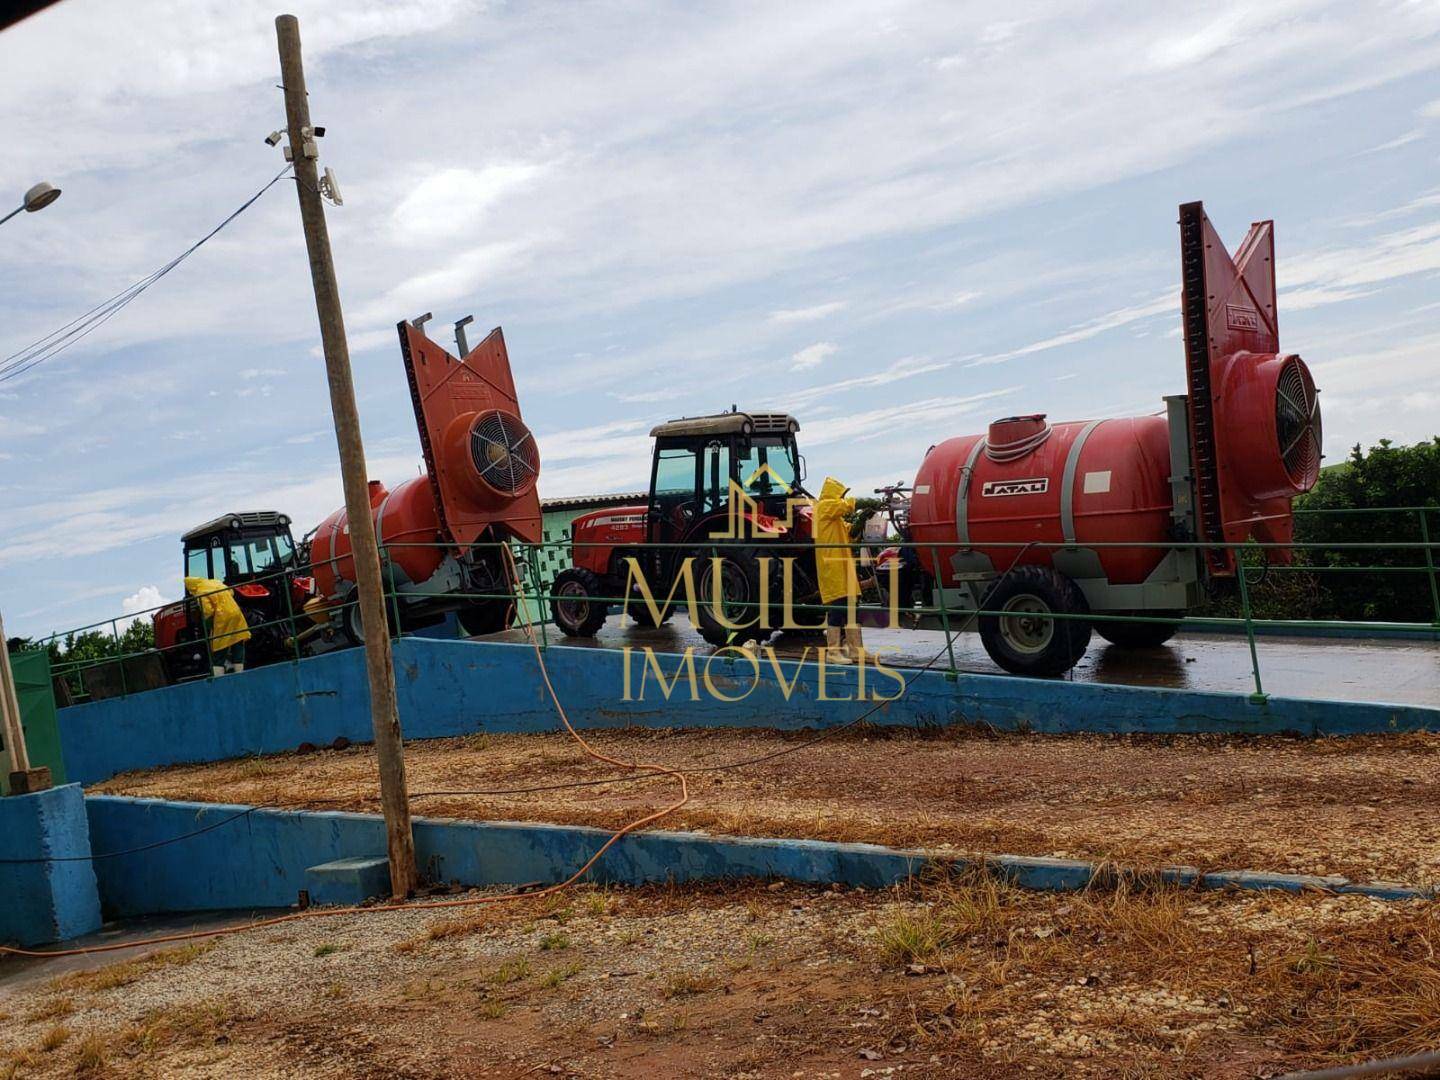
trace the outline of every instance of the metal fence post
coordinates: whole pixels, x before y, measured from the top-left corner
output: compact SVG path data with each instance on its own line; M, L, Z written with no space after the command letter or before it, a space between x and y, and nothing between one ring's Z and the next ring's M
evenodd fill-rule
M122 694L122 698L128 697L127 682L124 667L124 648L118 633L118 624L116 619L111 619L112 635L116 648L116 660L119 670Z
M953 647L950 624L948 614L948 606L940 572L941 566L936 549L932 546L930 550L936 570L936 585L938 596L938 606L945 638L949 667L946 678L951 681L956 681L958 676L953 653Z
M1431 509L1422 507L1418 509L1421 529L1421 536L1424 546L1425 558L1434 615L1434 624L1440 629L1440 585L1437 585L1437 572L1428 525L1428 515Z
M1254 702L1264 701L1267 696L1263 690L1255 638L1254 628L1246 575L1246 567L1241 559L1237 558L1237 570L1248 645L1251 657L1255 689L1249 698Z

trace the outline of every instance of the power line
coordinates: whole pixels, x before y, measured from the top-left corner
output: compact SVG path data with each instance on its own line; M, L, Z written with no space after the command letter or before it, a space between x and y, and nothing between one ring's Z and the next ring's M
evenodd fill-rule
M180 254L148 275L47 335L0 361L0 383L18 377L77 343L107 321L154 284L187 259L252 205L291 169L289 164L204 236Z

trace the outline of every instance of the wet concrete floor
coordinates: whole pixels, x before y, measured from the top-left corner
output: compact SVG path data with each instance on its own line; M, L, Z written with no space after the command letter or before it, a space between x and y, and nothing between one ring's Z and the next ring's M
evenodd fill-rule
M1379 639L1337 639L1267 636L1255 639L1263 690L1272 695L1302 698L1370 701L1440 707L1440 642ZM1184 633L1161 647L1125 650L1094 636L1085 656L1070 675L1075 681L1244 693L1256 689L1249 648L1244 636ZM612 616L595 639L566 638L552 625L545 629L551 644L618 649L627 646L669 652L710 650L682 615L660 629L620 628L618 616ZM939 656L932 668L945 671L949 663L943 631L866 628L865 645L871 651L884 651L887 665L921 668ZM972 674L1004 674L986 655L977 633L957 633L952 637L955 669ZM820 643L814 634L782 634L769 639L778 655L797 658ZM524 629L515 629L487 639L525 642Z

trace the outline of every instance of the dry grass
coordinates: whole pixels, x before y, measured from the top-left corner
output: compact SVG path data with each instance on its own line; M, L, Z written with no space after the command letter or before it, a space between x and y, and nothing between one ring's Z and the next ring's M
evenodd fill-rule
M1313 900L1280 894L1246 896L1244 919L1218 919L1210 911L1225 902L1216 894L1152 880L1119 877L1095 882L1087 891L1059 901L974 877L923 886L878 919L874 950L889 964L930 961L948 972L945 986L918 996L894 1030L945 1049L1016 1038L1015 1017L1044 1016L1028 1034L1050 1046L1056 1040L1082 1057L1109 1038L1151 1049L1171 1062L1183 1061L1202 1041L1203 1026L1258 1036L1315 1064L1433 1049L1440 1041L1440 905L1418 903L1378 908L1376 917L1347 924L1316 920ZM1053 1007L1033 997L1037 982L1062 988Z
M126 961L87 971L72 972L49 981L49 988L57 990L76 990L93 993L103 992L132 984L151 972L161 969L188 965L215 947L215 942L205 942L157 952L133 961Z
M49 1020L60 1020L72 1015L75 1011L75 1004L73 998L68 995L60 995L43 1002L26 1014L25 1019L30 1022Z
M71 1034L70 1029L63 1024L57 1024L46 1031L41 1038L39 1045L42 1051L48 1053L54 1052L68 1040Z

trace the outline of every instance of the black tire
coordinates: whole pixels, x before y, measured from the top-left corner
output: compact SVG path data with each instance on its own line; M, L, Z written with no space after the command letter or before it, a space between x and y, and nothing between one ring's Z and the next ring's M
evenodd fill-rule
M632 594L630 600L625 607L625 616L640 628L652 629L669 622L676 610L676 605L672 604L664 608L660 622L656 622L647 603L637 595Z
M462 631L468 636L481 636L496 633L508 629L514 623L514 606L512 600L496 598L473 603L456 611L456 618Z
M989 656L1003 669L1017 675L1048 677L1061 675L1073 668L1086 651L1093 627L1088 619L1054 619L1044 617L1052 612L1059 614L1088 614L1086 599L1073 581L1048 566L1025 565L1013 569L995 582L982 603L983 610L1014 613L979 616L980 637Z
M696 599L700 624L696 629L707 643L716 648L728 645L740 646L752 640L760 644L769 637L773 630L760 628L760 611L753 605L758 601L760 567L756 554L748 549L734 549L696 557ZM728 622L740 625L740 629L729 629L715 618L712 581L716 568L715 555L719 555L719 571L721 575L723 612Z
M1139 622L1095 621L1094 629L1102 638L1117 646L1127 648L1153 648L1164 644L1179 630L1179 620L1184 613L1169 611L1152 611L1154 612L1134 613L1156 618L1175 618L1177 622Z
M352 645L361 646L366 642L363 629L358 598L358 590L352 590L346 599L346 603L340 614L342 632ZM393 610L387 597L386 611L387 634L393 636L395 631Z
M604 582L595 574L585 568L571 567L557 574L549 590L551 597L550 603L554 622L565 635L576 637L594 637L607 619L609 604L595 598L605 596Z

